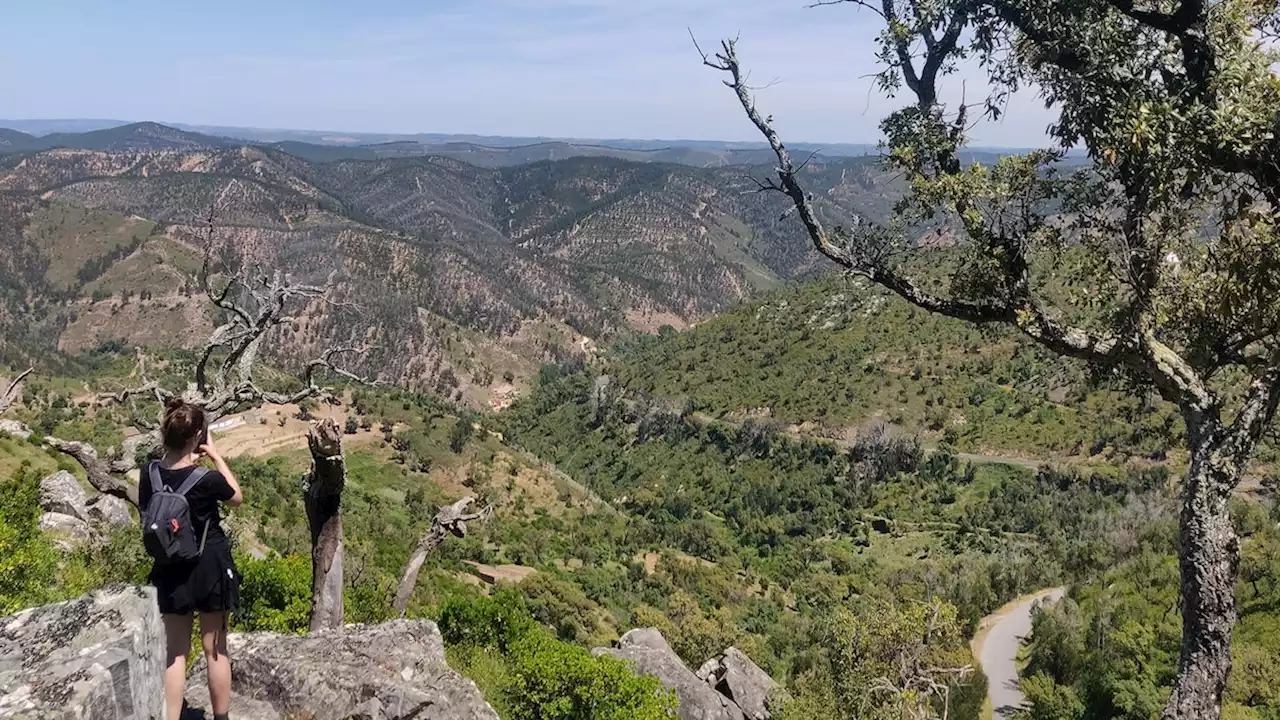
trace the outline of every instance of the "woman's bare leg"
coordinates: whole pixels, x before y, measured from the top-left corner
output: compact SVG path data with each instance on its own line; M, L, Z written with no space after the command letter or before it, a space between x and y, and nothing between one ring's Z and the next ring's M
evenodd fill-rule
M169 720L179 720L183 705L185 691L186 661L190 651L193 618L191 614L179 615L165 613L162 617L166 638L167 665L164 674L164 690L167 716Z
M215 612L207 613L201 612L200 617L200 626L204 653L208 669L208 684L212 708L212 713L216 716L229 714L231 690L231 670L230 661L227 651L227 635L226 628L227 616L225 612Z

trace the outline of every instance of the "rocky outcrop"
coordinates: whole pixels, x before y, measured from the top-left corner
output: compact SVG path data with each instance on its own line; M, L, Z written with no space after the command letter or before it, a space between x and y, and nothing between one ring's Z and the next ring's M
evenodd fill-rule
M228 641L233 670L233 698L231 714L239 720L277 720L287 715L304 716L312 720L335 720L351 718L370 720L495 720L499 717L485 701L474 683L456 673L446 663L442 638L434 622L418 620L399 620L377 625L353 625L303 636L288 636L264 633L231 634ZM203 661L199 661L190 673L187 697L192 718L210 717Z
M768 720L772 717L768 707L771 700L778 698L781 688L770 676L737 648L731 646L720 655L707 661L696 673L698 678L737 705L748 720Z
M630 662L638 672L655 676L665 687L674 691L679 699L679 713L683 720L744 720L744 714L736 704L701 680L683 663L658 630L651 628L629 630L619 641L616 648L596 649L597 654L603 653Z
M102 526L128 526L133 524L133 516L130 511L130 507L127 502L117 497L106 495L99 495L89 501L86 505L86 512L88 519L93 525Z
M71 549L90 540L93 536L92 528L86 521L74 516L47 512L42 515L39 522L40 528L46 533L51 536L55 545L65 550Z
M4 434L22 440L27 440L32 434L30 428L23 423L12 419L0 419L0 434Z
M154 589L114 585L97 591L76 600L39 607L0 619L0 718L55 720L163 720L164 639Z
M68 548L92 539L96 530L129 525L134 521L127 502L115 497L100 494L89 500L78 480L70 472L60 471L42 479L40 486L40 507L45 511L40 520L40 527L50 534L61 547Z
M46 512L73 517L86 522L88 517L86 506L87 498L77 479L69 472L62 470L44 478L40 483L40 506Z
M679 716L685 720L771 720L769 704L780 697L781 687L742 652L732 647L703 664L695 674L685 665L658 630L651 628L633 629L624 635L614 648L596 648L595 654L606 654L630 662L638 672L654 676L667 688L675 692L679 700Z

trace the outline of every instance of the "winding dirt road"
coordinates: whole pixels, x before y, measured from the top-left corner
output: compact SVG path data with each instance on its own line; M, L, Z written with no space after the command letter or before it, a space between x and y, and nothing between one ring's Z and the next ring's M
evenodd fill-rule
M1046 600L1057 601L1063 597L1066 588L1059 587L1044 590L1018 598L983 619L971 644L973 652L988 680L988 704L983 717L1002 719L1011 718L1026 699L1020 689L1017 661L1022 642L1031 631L1031 611L1035 603Z

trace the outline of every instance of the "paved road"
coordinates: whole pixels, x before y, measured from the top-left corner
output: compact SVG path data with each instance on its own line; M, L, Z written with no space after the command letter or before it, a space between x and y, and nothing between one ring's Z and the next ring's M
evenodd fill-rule
M1064 595L1064 588L1053 588L1023 597L1015 604L1002 610L990 617L992 624L981 646L979 661L989 683L988 695L995 712L995 718L1010 718L1026 699L1020 689L1016 661L1023 640L1031 631L1031 609L1034 603L1047 598L1056 601Z

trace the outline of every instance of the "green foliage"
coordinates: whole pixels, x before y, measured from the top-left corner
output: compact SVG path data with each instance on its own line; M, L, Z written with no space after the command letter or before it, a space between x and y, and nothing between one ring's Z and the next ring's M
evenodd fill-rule
M544 634L534 633L525 637L514 647L509 700L512 720L663 720L670 717L677 706L674 692L663 689L655 677L637 675L624 661L605 656L593 657L586 649L554 640Z
M302 633L308 628L311 599L311 574L310 557L303 555L291 555L281 558L258 559L242 556L237 559L237 566L242 575L241 594L241 610L233 616L237 631L267 631L281 633Z
M452 452L457 453L461 452L470 438L472 433L472 428L471 421L464 417L460 417L454 424L450 433L449 440L449 446Z
M1050 720L1105 717L1141 720L1158 717L1176 673L1181 634L1178 616L1168 610L1176 605L1178 590L1177 564L1165 545L1161 552L1144 552L1113 568L1094 582L1078 587L1064 602L1040 611L1033 618L1032 641L1027 654L1027 678L1023 684L1029 702L1028 720ZM1242 613L1233 639L1233 671L1226 690L1227 710L1239 717L1271 718L1280 716L1280 679L1274 658L1280 657L1280 624L1274 611L1280 600L1280 583L1263 573L1242 576L1236 592ZM1243 553L1246 558L1260 558L1273 554L1280 545L1280 529L1274 527L1254 533L1244 541Z
M76 597L102 586L115 583L146 584L152 565L152 560L139 541L137 530L131 526L125 528L109 529L103 537L94 542L80 544L62 557L57 580L57 594L61 599Z
M508 652L516 641L533 631L536 625L519 593L507 590L490 597L472 599L454 598L447 601L441 607L438 623L445 642L452 645L467 645L493 647L504 653Z
M442 606L439 624L452 657L463 672L475 678L492 704L509 720L656 720L669 717L676 705L673 693L663 690L655 678L636 675L625 663L609 657L594 657L584 648L556 640L537 625L517 592L504 591L491 598L483 597L470 600L452 599Z
M609 369L627 389L665 398L686 399L697 412L733 417L766 409L775 420L798 423L821 420L817 431L839 432L883 417L907 433L949 443L966 452L1098 457L1109 453L1160 458L1183 442L1183 424L1174 407L1148 399L1113 380L1093 378L1080 363L1061 360L1011 332L977 327L914 309L904 301L852 280L833 278L777 291L675 336L638 338L611 355ZM1061 262L1068 267L1081 261L1069 253ZM932 273L946 263L933 262Z
M793 690L794 696L783 705L781 716L788 720L802 717L802 713L817 711L819 717L847 720L900 720L905 717L923 720L941 717L977 719L987 683L980 673L975 678L963 669L972 663L955 607L935 599L932 603L903 603L877 602L837 606L823 620L822 660Z
M25 463L11 479L0 479L0 615L5 615L27 606L50 601L57 570L57 555L51 543L39 528L39 476Z

